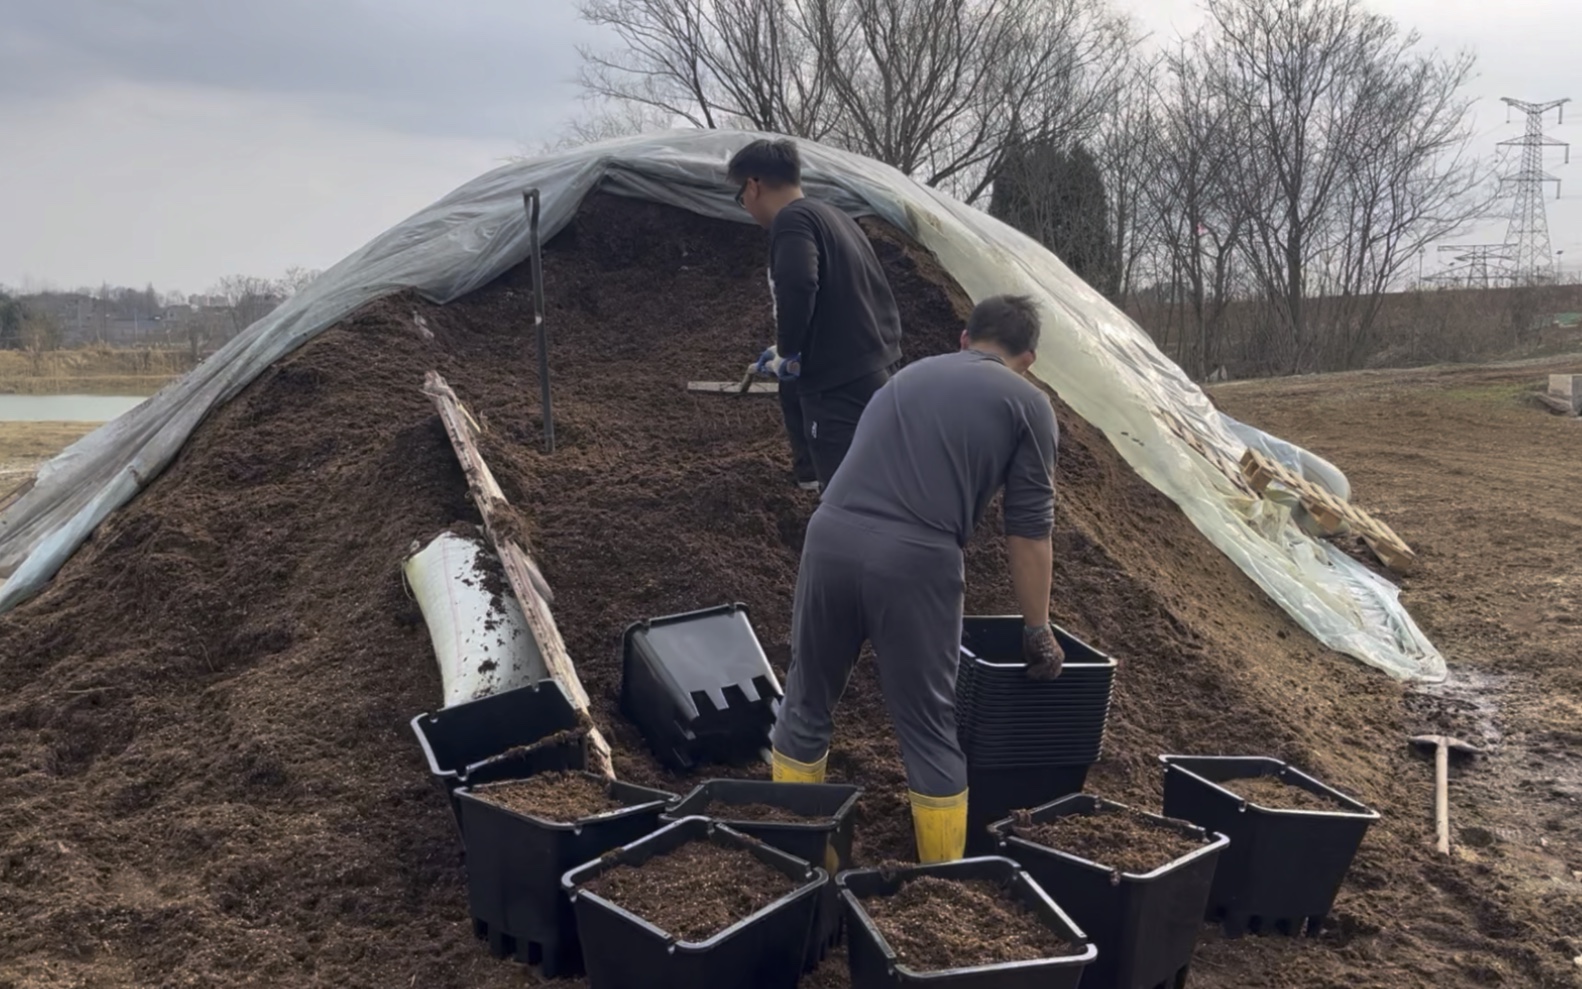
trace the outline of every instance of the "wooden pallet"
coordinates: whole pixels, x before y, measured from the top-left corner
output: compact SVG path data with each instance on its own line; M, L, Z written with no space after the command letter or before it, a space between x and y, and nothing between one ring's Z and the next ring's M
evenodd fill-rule
M1277 483L1298 496L1303 506L1327 536L1349 532L1357 534L1385 566L1398 573L1408 573L1416 562L1416 554L1387 524L1254 450L1248 449L1241 459L1241 470L1248 483L1261 494L1270 484Z
M589 770L613 778L614 773L609 744L592 721L589 700L556 625L549 606L552 595L537 566L523 544L520 517L510 507L478 448L477 437L481 429L440 374L430 371L425 378L424 391L435 404L465 474L471 496L482 517L487 535L498 553L509 584L521 607L551 676L560 683L583 722L588 726Z
M1216 448L1204 442L1194 429L1179 415L1167 409L1155 408L1155 415L1179 438L1192 450L1227 478L1230 483L1249 497L1258 497L1259 492L1253 489L1245 478L1237 462Z

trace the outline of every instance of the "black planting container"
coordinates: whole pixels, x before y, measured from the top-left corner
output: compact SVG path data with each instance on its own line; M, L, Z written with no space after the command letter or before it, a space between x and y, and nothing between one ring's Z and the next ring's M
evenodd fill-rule
M659 815L676 795L586 774L609 785L609 793L627 807L571 821L556 821L510 810L487 801L486 792L467 787L456 790L466 853L469 906L476 935L487 940L492 954L539 967L547 978L580 975L582 963L574 913L559 881L567 870L653 832L659 827Z
M893 870L855 870L836 877L847 918L849 962L853 989L888 989L905 986L935 986L953 989L1075 989L1097 952L1082 930L1016 862L1002 857L981 857ZM1081 954L1041 960L923 972L901 965L861 903L864 899L893 895L909 880L924 876L963 880L984 880L1009 886L1010 895L1068 941L1086 946Z
M1294 935L1317 931L1327 915L1347 871L1371 823L1380 816L1375 811L1278 760L1272 758L1164 755L1164 814L1228 836L1231 845L1221 854L1206 912L1209 919L1221 922L1228 937L1250 932ZM1249 803L1233 792L1234 780L1274 774L1310 792L1326 794L1339 802L1335 812L1267 808Z
M1147 873L1134 874L1015 836L1013 819L1000 820L992 826L1001 854L1015 860L1046 890L1059 890L1062 906L1091 939L1099 955L1084 977L1083 986L1092 989L1182 989L1200 929L1218 858L1229 841L1222 835L1209 835L1199 828L1147 814L1171 829L1207 840L1201 848ZM1030 810L1031 823L1040 824L1068 815L1092 813L1101 808L1125 810L1126 805L1079 793Z
M673 770L688 772L701 762L743 763L759 759L766 749L783 692L752 628L746 605L734 604L635 623L624 632L621 710L639 727L658 759Z
M541 746L508 759L494 759L514 748L532 746L548 737L580 728L578 715L558 683L547 679L532 685L516 688L415 717L410 723L426 758L432 777L446 794L459 823L460 812L453 791L464 784L530 776L535 772L580 770L586 768L586 742L581 736Z
M1029 679L1022 656L1022 620L1016 616L996 617L975 616L964 619L962 654L957 683L958 733L964 748L988 758L1018 757L1006 765L1065 765L1096 760L1102 748L1117 663L1058 627L1053 630L1067 655L1060 678L1046 681Z
M829 881L826 871L703 817L689 817L671 824L642 839L566 873L562 881L575 909L591 989L793 989L803 972L802 963L821 888ZM798 888L702 942L683 942L649 922L579 886L622 864L638 865L694 841L708 841L746 850L759 860L800 884Z
M660 817L666 823L690 816L705 816L800 859L822 866L830 876L851 868L855 807L862 792L861 787L839 784L780 783L748 780L714 779L700 784ZM840 939L842 913L833 883L828 883L821 894L818 913L809 941L805 967L811 971ZM827 820L803 822L778 822L746 819L731 816L730 804L764 804Z
M1046 681L1029 679L1022 656L1023 626L1020 616L968 616L963 621L962 653L957 682L957 733L968 761L969 801L967 850L973 854L989 854L996 846L987 826L1016 809L1035 806L1081 790L1090 766L1101 758L1117 662L1056 626L1053 630L1067 657L1060 677Z
M990 825L1018 809L1040 805L1060 797L1081 792L1090 768L1089 763L1065 766L989 767L974 764L969 757L968 774L969 781L967 850L969 854L989 854L996 847L996 840L989 830Z

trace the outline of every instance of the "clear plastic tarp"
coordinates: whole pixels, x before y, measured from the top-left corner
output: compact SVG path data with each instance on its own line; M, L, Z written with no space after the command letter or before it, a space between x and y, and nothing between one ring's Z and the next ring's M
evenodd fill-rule
M1143 478L1173 500L1200 531L1322 643L1402 679L1443 680L1445 662L1399 603L1397 588L1333 547L1306 535L1280 503L1248 497L1169 429L1154 410L1166 409L1195 432L1201 442L1235 461L1247 447L1245 436L1137 325L1074 275L1042 245L987 215L861 156L803 141L805 188L855 214L875 214L911 234L934 253L973 300L1008 291L1033 295L1045 314L1045 336L1034 373L1107 437ZM272 363L373 299L408 287L442 304L466 295L529 257L529 232L521 193L536 187L543 197L542 234L546 239L566 225L593 189L675 205L710 217L747 222L724 175L728 156L754 135L725 131L676 131L606 142L503 166L472 181L367 244L156 396L78 441L42 468L32 489L0 517L0 612L37 593L101 521L163 470L207 413L235 395ZM1274 440L1286 462L1306 452Z

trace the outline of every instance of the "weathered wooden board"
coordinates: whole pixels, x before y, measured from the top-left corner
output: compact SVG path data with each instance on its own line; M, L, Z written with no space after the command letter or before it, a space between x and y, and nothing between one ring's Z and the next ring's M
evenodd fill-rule
M477 446L478 425L441 375L432 371L425 377L424 390L434 402L468 482L470 493L484 521L485 530L497 552L511 588L521 607L551 676L559 682L588 727L590 770L613 779L614 775L609 744L592 720L588 699L550 610L552 595L537 566L522 543L521 518L509 505Z

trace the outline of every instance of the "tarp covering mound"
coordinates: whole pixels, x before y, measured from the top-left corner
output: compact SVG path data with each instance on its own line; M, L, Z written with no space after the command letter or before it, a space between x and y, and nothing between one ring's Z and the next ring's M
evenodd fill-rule
M1396 588L1338 550L1301 532L1284 508L1246 496L1167 428L1154 410L1165 409L1191 425L1205 444L1235 461L1248 446L1196 385L1155 347L1145 332L1075 276L1043 246L992 218L868 159L804 141L802 147L809 191L857 214L875 214L918 239L974 300L1001 292L1031 293L1046 314L1045 341L1034 373L1103 433L1142 477L1176 502L1198 529L1321 642L1403 679L1440 680L1445 673L1443 660L1399 603ZM708 217L745 221L724 178L726 159L751 136L725 131L687 131L615 141L498 168L463 187L366 245L162 393L75 444L40 471L35 487L0 518L0 612L36 593L96 526L168 464L199 422L274 362L367 302L403 288L414 288L438 303L461 298L521 262L530 252L523 190L541 190L544 239L561 230L593 189L682 207Z

